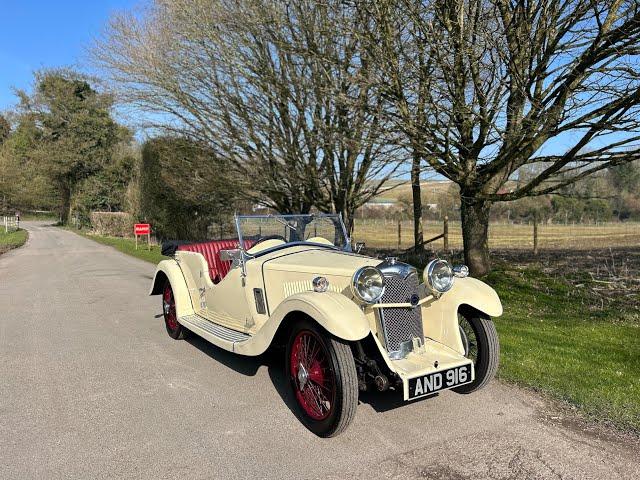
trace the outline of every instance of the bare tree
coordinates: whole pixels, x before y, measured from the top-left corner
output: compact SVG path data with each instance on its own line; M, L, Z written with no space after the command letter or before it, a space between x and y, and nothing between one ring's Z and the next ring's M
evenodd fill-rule
M245 181L244 191L255 201L282 212L307 212L313 207L342 213L349 224L356 208L385 188L385 182L399 170L399 149L387 138L388 132L381 116L381 101L370 70L373 63L362 50L362 30L367 27L367 21L356 8L338 0L314 1L157 0L141 14L121 14L112 19L104 39L98 42L94 54L98 64L105 69L124 100L136 109L148 112L149 125L191 136L209 146L220 168L233 168Z
M376 28L371 30L369 47L386 68L381 83L389 101L388 114L405 136L405 143L436 172L460 185L465 260L474 274L481 275L489 271L488 231L491 203L551 193L593 173L640 157L640 83L638 66L640 43L640 3L636 0L542 0L534 2L519 0L438 0L427 2L381 0L361 3L361 7L376 18ZM520 168L535 165L537 174L524 183L511 184Z

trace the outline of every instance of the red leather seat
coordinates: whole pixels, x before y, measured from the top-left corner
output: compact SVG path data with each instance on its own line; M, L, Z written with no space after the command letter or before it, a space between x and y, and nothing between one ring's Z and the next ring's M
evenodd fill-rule
M177 247L177 250L195 252L202 254L207 262L209 269L209 274L212 281L215 284L219 283L226 275L230 271L231 265L231 261L222 261L219 254L221 250L235 249L239 248L239 242L236 238L229 240L218 240L181 245ZM251 248L255 242L251 240L244 240L245 248Z

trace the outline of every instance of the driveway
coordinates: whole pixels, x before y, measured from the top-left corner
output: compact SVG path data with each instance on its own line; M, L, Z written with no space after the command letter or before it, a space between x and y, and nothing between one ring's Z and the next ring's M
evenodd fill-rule
M467 397L447 391L437 397L401 406L396 398L386 395L363 395L356 418L348 432L334 439L319 439L304 428L290 410L279 355L271 354L256 358L234 356L197 338L187 341L174 341L166 334L161 316L160 297L147 297L154 266L45 223L24 223L31 236L25 247L0 256L0 479L71 479L130 478L231 479L268 478L281 479L324 478L457 479L570 478L583 479L640 478L640 448L636 440L587 427L534 394L494 381L488 388Z

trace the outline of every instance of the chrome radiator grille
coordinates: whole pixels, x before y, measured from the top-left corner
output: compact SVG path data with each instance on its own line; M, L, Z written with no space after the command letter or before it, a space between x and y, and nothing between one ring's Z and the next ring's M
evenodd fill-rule
M399 352L401 342L409 341L416 337L423 341L424 337L421 313L420 307L412 308L383 308L379 310L382 327L385 339L386 347L389 352ZM385 291L381 299L381 303L410 303L412 295L418 295L418 277L414 272L405 279L395 274L385 275L386 286Z

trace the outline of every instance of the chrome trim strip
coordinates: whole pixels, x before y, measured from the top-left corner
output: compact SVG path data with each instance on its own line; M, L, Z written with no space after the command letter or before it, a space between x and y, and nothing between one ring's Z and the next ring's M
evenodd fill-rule
M417 304L405 303L377 303L370 306L374 309L395 308L414 308L419 306L435 298L433 294L430 294L422 298L421 298Z

